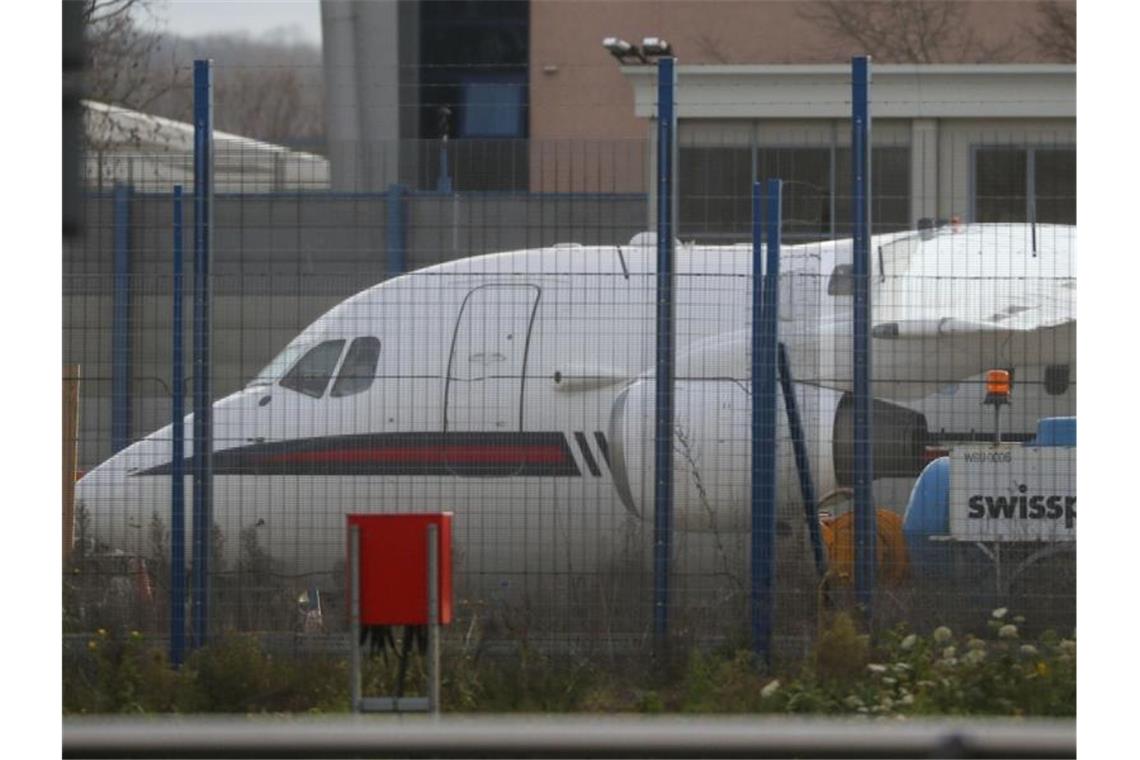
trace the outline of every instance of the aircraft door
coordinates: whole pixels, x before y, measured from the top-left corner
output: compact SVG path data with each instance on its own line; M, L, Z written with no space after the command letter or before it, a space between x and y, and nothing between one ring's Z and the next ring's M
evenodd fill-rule
M445 394L444 432L463 432L504 433L521 431L523 390L531 327L540 292L536 285L484 285L472 290L462 305L452 343Z

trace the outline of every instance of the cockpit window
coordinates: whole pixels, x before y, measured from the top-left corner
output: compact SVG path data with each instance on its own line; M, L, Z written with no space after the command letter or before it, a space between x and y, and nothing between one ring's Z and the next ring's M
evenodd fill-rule
M317 398L323 395L345 344L345 340L334 340L320 343L305 354L281 380L279 384L283 387Z
M829 295L853 295L853 280L852 265L848 264L839 264L833 270L829 279L827 291Z
M379 340L373 337L355 338L350 347L329 396L340 397L361 393L370 387L374 378L381 345Z
M289 344L249 383L249 387L271 385L278 381L284 374L296 361L300 357L314 346L313 342L294 343Z

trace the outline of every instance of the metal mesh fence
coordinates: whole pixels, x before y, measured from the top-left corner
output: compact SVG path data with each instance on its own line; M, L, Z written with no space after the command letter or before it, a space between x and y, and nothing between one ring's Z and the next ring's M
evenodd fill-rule
M221 136L217 139L213 282L214 498L213 631L344 631L344 515L349 512L453 511L458 624L452 635L575 646L585 651L639 652L651 638L655 249L651 140L434 139L331 145L323 156ZM1075 468L1072 446L1035 447L1039 419L1075 415L1075 147L1064 123L877 119L872 150L874 422L879 571L876 608L881 624L980 626L993 607L1009 607L1041 627L1075 619ZM787 353L820 512L806 515L783 402L779 412L776 641L786 653L808 653L827 612L852 605L850 128L845 120L681 119L677 162L675 520L671 637L683 642L747 641L751 376L751 183L772 176L785 180L778 336ZM185 203L185 290L173 293L172 186L193 184L185 125L155 123L172 148L87 152L81 237L64 248L64 361L81 367L74 542L65 588L65 627L78 631L119 624L162 634L168 626L173 298L185 302L184 336L190 373L193 203ZM1013 401L994 412L983 372L1010 370ZM820 522L830 571L821 579L813 561L809 522ZM323 602L321 625L309 628L296 600L317 590ZM368 171L393 181L362 189Z

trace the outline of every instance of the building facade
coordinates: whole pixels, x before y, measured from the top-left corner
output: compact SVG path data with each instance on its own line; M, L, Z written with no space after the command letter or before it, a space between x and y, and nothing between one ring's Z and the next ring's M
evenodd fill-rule
M698 239L745 239L748 235L750 181L778 176L785 180L785 205L791 237L841 236L849 218L850 60L853 55L872 53L873 214L878 230L908 228L925 216L981 221L1075 221L1076 66L1046 32L1058 32L1047 3L1002 2L913 3L926 14L888 19L868 16L889 4L810 2L628 2L582 3L532 2L531 91L531 189L549 191L654 191L652 148L637 161L615 143L650 145L655 137L655 73L651 66L618 64L600 44L611 35L636 43L651 35L667 39L677 59L679 234ZM893 35L862 40L836 31L836 26L888 21ZM1052 10L1076 12L1072 3L1059 3Z
M1076 224L1076 127L1074 66L1053 64L884 64L872 68L872 218L877 232L912 228L923 218L986 222L1030 221ZM679 221L681 235L697 239L747 239L750 234L750 190L752 181L775 177L785 180L786 235L792 240L848 236L851 217L850 141L850 65L839 64L773 66L680 66L677 86ZM644 119L653 140L657 73L650 67L629 67L624 71L634 90L636 115Z
M802 0L751 2L728 0L519 0L367 3L322 2L332 185L341 190L381 191L396 181L417 190L583 194L653 194L654 70L650 65L619 65L600 44L611 35L637 43L647 35L668 39L678 60L680 234L691 239L726 240L748 237L748 192L753 179L784 178L790 238L842 236L849 215L849 60L854 54L873 54L873 214L878 230L908 228L925 216L984 221L1075 221L1076 110L1074 49L1057 43L1058 21L1049 12L1075 15L1074 3L1033 3L1003 0L896 4Z

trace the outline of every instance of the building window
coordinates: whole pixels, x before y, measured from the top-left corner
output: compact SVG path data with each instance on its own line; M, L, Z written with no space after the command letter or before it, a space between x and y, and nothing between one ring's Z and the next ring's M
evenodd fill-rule
M822 239L830 236L833 231L833 199L836 189L832 185L832 148L763 148L757 151L757 178L764 181L770 178L783 179L782 200L783 215L782 236L790 242L807 239Z
M850 152L847 148L821 147L718 147L682 145L679 152L678 177L680 237L705 242L745 241L751 237L751 182L775 177L783 180L783 238L790 243L850 236L851 225ZM872 154L872 209L873 233L910 229L910 148L905 146L876 146Z
M465 76L462 85L462 91L458 136L465 138L522 138L526 132L525 116L526 92L527 83L525 72L499 75Z
M913 229L913 222L910 218L911 183L910 149L906 146L882 146L873 148L871 163L871 202L872 234L879 234ZM836 238L851 237L853 223L851 197L851 152L848 148L837 149L836 187Z
M678 209L681 234L686 237L710 241L745 238L751 235L751 150L746 147L697 147L681 146L677 173L680 196Z
M1035 179L1034 188L1036 203L1036 220L1040 222L1067 224L1076 224L1076 149L1037 149L1032 152L1035 164Z
M1044 223L1076 224L1076 150L1070 148L979 147L974 150L973 220L977 222L1027 222L1033 220Z
M419 18L419 54L417 74L419 98L419 189L445 188L447 179L454 191L524 191L529 185L528 116L530 41L530 4L525 0L437 0L417 3ZM449 108L449 119L441 119L440 108ZM446 147L439 141L445 131L449 139Z

